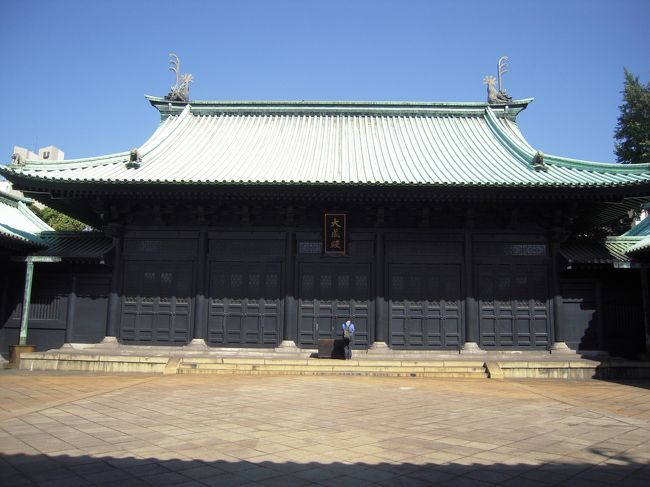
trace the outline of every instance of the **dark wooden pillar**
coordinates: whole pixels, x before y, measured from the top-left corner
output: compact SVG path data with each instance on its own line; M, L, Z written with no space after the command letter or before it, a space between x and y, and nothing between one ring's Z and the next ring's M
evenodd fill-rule
M595 297L596 311L595 318L597 322L597 344L598 350L603 351L605 350L605 334L603 312L602 290L602 286L600 281L596 281L594 285L595 285Z
M204 229L199 232L198 253L196 261L197 267L195 274L195 302L194 317L192 339L192 344L204 345L207 337L207 291L206 287L207 249L207 233Z
M474 221L474 217L475 213L473 208L468 208L466 216L466 222L464 236L464 262L463 260L465 286L464 307L465 322L464 333L464 343L461 349L462 353L480 352L479 343L479 321L476 294L476 289L474 281L473 235Z
M285 267L284 290L284 315L281 347L295 347L297 338L297 320L295 290L295 270L296 250L295 233L293 229L286 230L285 251Z
M646 359L650 359L650 274L650 267L648 264L644 264L640 270L642 298L642 306L644 322L645 336L645 349Z
M385 346L388 326L385 275L385 251L384 234L382 230L377 230L375 238L375 316L374 339L375 344L379 347Z
M562 303L561 288L559 278L558 258L560 242L556 239L552 239L550 243L550 274L549 291L550 289L552 311L551 316L551 327L549 335L551 336L551 353L555 354L560 353L570 353L574 352L566 345L566 337L564 331L562 319Z
M121 287L123 263L122 262L123 234L121 226L115 224L107 226L105 232L113 238L114 255L112 273L109 296L107 321L105 343L117 343L117 334L120 321L121 305L120 291Z
M550 316L552 326L550 327L549 334L551 345L550 350L552 354L563 353L573 353L575 352L566 345L566 337L563 320L563 302L560 282L559 265L559 256L560 244L566 240L570 233L564 225L566 219L562 208L556 208L554 214L554 219L549 231L550 255L550 274L549 289L551 297L552 312Z
M77 276L73 274L71 279L70 290L68 298L67 309L66 329L65 338L65 343L69 343L73 342L75 314L76 300Z

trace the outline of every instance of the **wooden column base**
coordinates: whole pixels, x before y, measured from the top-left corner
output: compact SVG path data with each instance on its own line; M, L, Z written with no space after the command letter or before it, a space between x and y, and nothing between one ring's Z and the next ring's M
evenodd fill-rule
M10 348L10 358L9 363L10 367L15 368L19 368L20 364L20 355L23 353L30 353L35 351L35 345L10 345L9 350Z

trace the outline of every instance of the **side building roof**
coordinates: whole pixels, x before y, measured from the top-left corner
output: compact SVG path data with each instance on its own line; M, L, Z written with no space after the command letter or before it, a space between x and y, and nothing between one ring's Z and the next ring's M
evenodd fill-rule
M8 251L10 255L14 253L18 256L28 255L32 257L54 257L65 260L91 262L101 262L113 247L112 239L101 232L93 231L55 231L27 207L31 200L0 191L0 252Z
M634 255L643 254L647 255L650 251L650 216L647 217L629 231L624 234L624 236L631 237L635 237L639 239L639 241L630 246L627 250L627 254Z
M636 265L635 259L630 254L630 249L643 239L639 237L611 236L601 241L595 241L592 239L585 239L572 241L564 243L560 246L560 253L569 265L579 264L588 265L598 265L603 264L621 268L631 267Z
M42 257L58 257L67 261L98 262L103 261L105 255L109 253L113 247L113 243L111 238L107 237L104 233L96 231L47 231L40 234L47 247L39 250L31 255Z
M11 247L23 247L27 248L32 247L44 247L47 245L40 236L41 232L54 230L34 214L27 205L31 200L14 196L5 192L0 191L0 245Z
M561 244L560 253L566 260L568 264L608 264L617 267L636 267L638 258L645 258L650 252L650 217L646 217L643 221L625 233L619 236L611 236L597 242L592 239L575 240Z
M132 161L129 151L104 156L51 162L31 160L0 167L0 173L11 180L100 185L158 185L371 185L376 186L568 188L580 187L599 188L648 188L634 194L650 195L650 164L629 165L596 163L546 155L541 157L522 135L516 123L516 116L532 99L516 100L506 106L480 103L328 102L224 102L196 101L182 104L148 96L149 101L161 112L162 122L150 138L138 148L136 160Z

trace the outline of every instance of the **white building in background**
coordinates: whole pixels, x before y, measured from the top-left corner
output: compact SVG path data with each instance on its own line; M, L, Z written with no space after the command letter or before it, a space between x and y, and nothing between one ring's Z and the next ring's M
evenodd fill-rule
M18 146L14 146L13 154L18 154L22 160L29 159L38 159L56 161L64 160L64 152L55 146L49 146L38 149L38 153L34 153L28 149Z

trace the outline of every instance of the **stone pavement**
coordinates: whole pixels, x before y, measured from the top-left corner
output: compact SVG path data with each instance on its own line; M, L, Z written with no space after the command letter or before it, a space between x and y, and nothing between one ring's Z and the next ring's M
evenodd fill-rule
M23 485L55 486L104 485L290 486L406 486L447 485L451 486L650 485L650 383L625 384L596 381L434 379L333 376L198 376L94 375L5 371L0 374L0 484L5 487Z

